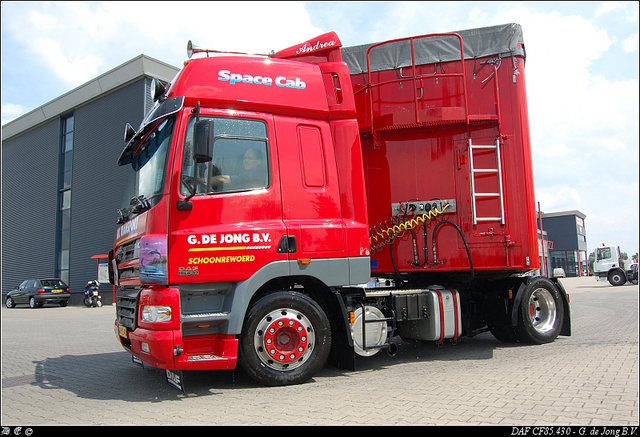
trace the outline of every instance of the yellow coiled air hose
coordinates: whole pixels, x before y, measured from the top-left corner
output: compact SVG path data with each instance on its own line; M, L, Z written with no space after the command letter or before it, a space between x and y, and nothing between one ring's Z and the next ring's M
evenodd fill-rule
M411 230L419 226L420 224L433 219L444 212L451 204L445 203L445 204L441 211L435 208L426 213L417 216L404 222L398 223L388 220L370 229L370 245L373 252L380 250L386 245L391 243L394 238L401 235L407 230Z

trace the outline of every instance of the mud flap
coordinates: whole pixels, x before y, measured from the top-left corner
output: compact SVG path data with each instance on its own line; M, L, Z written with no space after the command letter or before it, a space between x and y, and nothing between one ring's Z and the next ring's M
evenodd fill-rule
M349 316L342 297L338 292L333 292L334 299L327 299L325 303L328 307L327 316L331 324L332 338L331 351L328 358L328 363L333 366L339 369L354 371L356 370L356 355L350 331Z
M180 370L172 370L166 369L166 379L169 385L181 391L186 395L186 391L184 383L184 373Z
M570 306L569 297L561 282L558 278L549 278L554 284L558 289L563 300L564 308L564 313L563 326L559 335L566 336L571 336L571 313Z

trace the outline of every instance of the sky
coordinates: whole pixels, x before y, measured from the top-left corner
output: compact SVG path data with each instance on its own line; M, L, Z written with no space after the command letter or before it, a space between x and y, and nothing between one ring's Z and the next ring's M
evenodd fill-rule
M629 256L638 253L639 204L638 181L639 172L638 2L319 2L139 2L2 2L1 101L2 125L33 110L141 54L180 68L186 59L186 41L211 49L255 53L276 51L334 30L345 47L416 35L476 28L513 22L522 25L527 57L526 74L536 199L544 213L577 210L584 213L589 253L601 244L618 244Z

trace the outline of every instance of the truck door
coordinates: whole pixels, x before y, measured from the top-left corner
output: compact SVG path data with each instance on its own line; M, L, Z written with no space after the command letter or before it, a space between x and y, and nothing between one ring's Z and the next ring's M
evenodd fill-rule
M331 258L346 256L345 229L342 218L337 173L332 138L328 124L324 122L285 117L276 117L275 122L278 141L278 155L282 188L282 204L283 218L289 236L295 238L295 252L290 254L292 259Z
M195 116L186 113L180 137L184 144L183 153L176 156L170 215L169 247L172 254L169 268L170 281L182 283L191 282L232 282L244 280L270 262L287 259L288 253L278 251L278 243L286 233L282 217L280 182L278 178L273 117L252 114L250 118L237 113L234 117L216 117L203 110L200 118L212 118L214 122L213 156L211 162L195 164L192 158L193 128ZM196 193L191 199L192 209L181 209L176 206L179 199L184 199L193 189Z

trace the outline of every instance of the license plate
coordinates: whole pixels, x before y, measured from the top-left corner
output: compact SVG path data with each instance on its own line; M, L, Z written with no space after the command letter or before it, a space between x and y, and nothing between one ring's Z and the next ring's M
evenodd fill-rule
M55 289L50 291L52 291L52 293L60 293L64 291L61 289Z
M119 328L119 332L120 336L125 337L123 338L128 338L127 328L124 326L120 325Z

